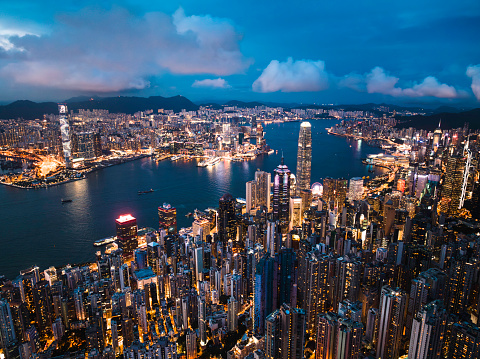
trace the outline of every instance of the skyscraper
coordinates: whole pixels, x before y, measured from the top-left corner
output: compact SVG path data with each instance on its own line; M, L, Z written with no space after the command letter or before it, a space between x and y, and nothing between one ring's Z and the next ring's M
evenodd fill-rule
M384 286L382 289L379 309L380 313L379 330L376 355L377 358L388 359L394 359L398 358L401 341L404 325L404 318L407 296L405 292L398 288L394 289L388 286Z
M235 199L228 193L220 198L219 202L218 225L218 231L220 240L224 245L230 241L235 241L236 237L237 225L235 210Z
M119 216L116 220L117 241L119 248L123 250L124 258L132 255L134 250L138 247L137 222L136 218L129 214Z
M441 301L435 301L426 305L418 312L413 320L412 333L411 331L408 359L426 359L441 358L442 348L445 338L445 334L448 315Z
M67 106L63 104L59 104L58 106L60 117L59 115L60 129L61 137L65 163L66 167L69 167L71 163L71 148L70 129L67 117L68 111Z
M449 352L447 358L452 359L472 359L480 357L480 328L473 324L470 324L466 322L454 323L452 327L449 348Z
M312 145L311 124L308 122L302 122L300 128L298 144L296 177L297 185L296 184L297 196L301 189L310 189L311 173L311 156Z
M363 179L360 177L354 177L350 179L348 195L348 200L351 201L357 200L361 200L363 195Z
M458 213L458 209L460 202L460 198L462 191L463 177L465 165L465 159L460 156L450 156L447 161L444 183L441 194L440 209L441 212L448 216Z
M285 164L284 166L283 156L281 163L274 171L275 172L273 194L273 219L279 221L280 229L282 233L287 233L289 224L289 208L290 186L291 172Z
M163 206L158 207L159 225L159 229L164 229L169 234L177 234L176 208L171 206L170 204L164 203Z
M279 358L286 359L301 359L304 357L305 331L305 312L301 309L292 307L284 303L281 306L279 311L280 315L281 337L280 355Z
M4 349L14 343L16 338L15 333L10 306L7 301L1 300L0 303L0 344Z
M271 178L271 174L267 172L257 170L255 173L256 191L256 206L262 206L266 207L267 211L269 210L270 206L270 196Z

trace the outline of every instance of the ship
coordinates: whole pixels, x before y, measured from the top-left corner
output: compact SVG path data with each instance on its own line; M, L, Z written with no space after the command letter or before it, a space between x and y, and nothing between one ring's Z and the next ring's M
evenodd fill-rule
M212 167L219 163L221 160L221 158L219 157L211 157L207 159L198 163L197 166L200 167Z
M65 203L69 203L73 201L72 199L63 199L61 200L62 204Z
M185 215L187 217L191 217L193 215L192 212L190 212Z
M155 191L152 189L149 190L143 191L138 191L138 195L150 193Z
M173 162L178 160L184 157L181 155L177 155L172 157L169 159Z
M102 239L98 240L94 242L94 246L101 246L109 244L114 242L117 238L116 236L112 236Z
M270 155L274 153L275 151L272 149L268 151L267 154Z

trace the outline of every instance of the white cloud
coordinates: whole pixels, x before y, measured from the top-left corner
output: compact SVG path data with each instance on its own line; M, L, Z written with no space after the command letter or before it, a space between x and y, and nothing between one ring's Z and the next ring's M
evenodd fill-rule
M396 97L426 97L449 98L456 98L463 97L466 95L461 91L456 90L455 87L445 84L440 83L435 77L431 76L426 77L421 83L415 83L411 88L402 88L396 86L399 80L399 78L387 74L383 68L379 67L375 67L371 72L365 75L366 88L368 93L377 93L389 95Z
M323 61L301 60L294 61L289 57L286 62L280 62L276 60L272 60L268 66L263 71L259 78L253 83L252 87L253 91L266 93L279 91L284 92L312 92L321 91L327 89L329 85L328 75L325 71L325 65Z
M471 88L476 98L480 101L480 65L474 65L476 66L470 65L472 66L468 66L466 74L473 79L472 80Z
M6 41L0 38L0 45L4 50L6 47L24 49L20 56L15 57L0 70L1 75L18 83L23 84L71 90L79 90L95 92L112 92L127 89L141 89L149 86L148 78L167 72L175 74L210 74L221 76L242 73L250 66L251 60L245 58L239 48L241 36L229 20L208 16L186 16L183 10L179 9L171 16L158 12L137 16L124 9L117 8L107 11L96 9L86 9L74 15L61 15L58 22L49 34L37 36L7 36Z
M225 79L221 78L216 78L218 79L213 79L195 80L195 81L192 85L192 87L197 87L216 88L223 88L221 89L229 88L231 87Z

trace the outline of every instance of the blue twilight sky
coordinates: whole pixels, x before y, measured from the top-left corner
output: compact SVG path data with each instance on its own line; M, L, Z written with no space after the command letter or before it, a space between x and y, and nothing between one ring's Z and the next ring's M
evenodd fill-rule
M350 103L383 102L413 105L446 105L480 106L480 0L329 1L319 0L278 1L266 0L219 1L215 0L151 1L106 1L0 0L0 102L21 99L60 101L76 95L111 95L164 96L183 95L194 101L231 99L282 102L327 103Z

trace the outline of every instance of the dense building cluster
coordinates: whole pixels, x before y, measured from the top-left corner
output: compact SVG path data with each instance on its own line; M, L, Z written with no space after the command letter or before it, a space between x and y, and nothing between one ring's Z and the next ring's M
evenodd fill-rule
M36 267L23 271L13 280L2 279L0 307L0 342L5 356L12 358L86 357L91 358L195 358L199 357L355 359L366 358L478 358L480 354L480 228L480 186L478 182L478 140L468 130L407 133L401 145L409 163L390 163L386 175L366 183L364 178L341 179L325 178L322 183L311 184L312 142L309 122L300 126L296 176L282 161L272 174L260 170L246 185L246 203L226 194L220 198L218 208L195 213L192 227L177 229L175 208L167 204L158 207L159 229L139 232L136 218L127 213L116 219L117 240L97 255L96 263L48 269L42 272ZM360 125L343 123L336 128L351 131Z

